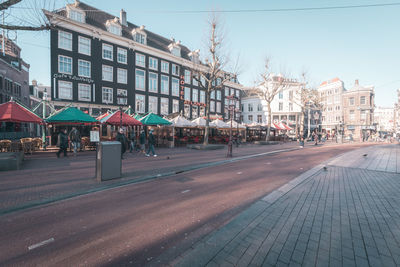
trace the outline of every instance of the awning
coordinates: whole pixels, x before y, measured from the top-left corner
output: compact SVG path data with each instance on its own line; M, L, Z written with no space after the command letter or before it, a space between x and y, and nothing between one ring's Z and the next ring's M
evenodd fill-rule
M271 126L272 127L278 130L287 130L283 127L281 127L277 124L276 123L272 123Z
M119 126L117 125L130 126L138 126L142 125L142 123L125 113L120 111L117 111L113 113L108 115L109 116L103 117L100 121L101 123L105 123L107 124L114 125ZM122 115L122 121L121 118L121 113Z
M68 107L60 110L46 119L46 122L52 124L95 124L99 123L96 119L87 114L80 110L74 107Z
M198 127L206 127L206 121L203 117L199 117L197 118L193 120L192 119L192 123L193 123ZM216 127L216 126L213 122L209 122L209 127Z
M217 128L222 129L229 129L230 127L230 125L226 123L221 120L217 119L213 120L215 121L211 121L216 125Z
M183 127L181 128L188 127L196 127L196 124L186 119L184 116L180 115L176 117L170 120L170 121L174 127Z
M286 123L280 122L278 125L279 127L284 129L285 130L292 130L292 128L285 124Z
M34 123L41 123L44 121L43 120L31 111L16 102L12 101L10 101L0 105L0 122L13 122Z
M149 114L139 120L144 124L149 126L162 125L171 125L171 122L153 113L149 113Z

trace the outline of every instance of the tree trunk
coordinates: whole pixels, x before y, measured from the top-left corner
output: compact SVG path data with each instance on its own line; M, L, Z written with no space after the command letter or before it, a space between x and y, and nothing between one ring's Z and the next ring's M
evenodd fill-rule
M268 119L268 125L267 132L266 141L269 141L270 133L270 131L272 123L272 118L271 107L271 103L269 102L267 102Z
M210 104L210 90L208 90L206 94L206 105L205 109L206 121L206 125L204 135L203 145L208 145L209 131L210 114L209 110Z

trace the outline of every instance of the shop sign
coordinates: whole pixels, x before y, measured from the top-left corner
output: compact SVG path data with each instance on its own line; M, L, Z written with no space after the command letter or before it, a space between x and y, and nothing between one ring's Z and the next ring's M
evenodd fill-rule
M53 75L53 78L60 79L66 79L78 81L83 82L90 83L94 83L94 80L89 78L76 76L77 75L72 75L66 74L58 73Z

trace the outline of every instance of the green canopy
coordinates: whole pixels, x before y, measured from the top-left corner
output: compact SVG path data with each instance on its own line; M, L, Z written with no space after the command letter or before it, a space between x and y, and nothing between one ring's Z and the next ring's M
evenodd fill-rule
M137 114L132 117L136 119L136 120L140 120L143 116L139 114Z
M139 120L145 125L169 125L172 123L167 120L166 120L155 114L151 113L149 113L149 114Z
M134 112L133 108L130 106L123 112L131 116Z
M56 113L48 117L46 120L47 123L56 124L94 124L98 123L98 121L89 115L74 107L68 107L64 109L62 109Z

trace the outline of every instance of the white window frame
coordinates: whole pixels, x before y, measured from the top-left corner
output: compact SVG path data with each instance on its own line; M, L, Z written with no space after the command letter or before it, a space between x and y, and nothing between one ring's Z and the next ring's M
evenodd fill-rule
M160 115L168 115L169 113L169 98L161 97L160 100Z
M106 65L102 65L102 80L105 81L111 81L112 83L113 79L113 66ZM111 68L111 79L106 79L105 74L104 76L105 72L105 68Z
M78 100L80 101L91 102L91 85L89 84L78 83ZM82 90L83 88L81 87L85 87L85 91L87 88L88 96L86 99L82 94Z
M119 68L117 68L117 82L123 84L127 84L128 74L128 73L127 69ZM120 74L124 73L124 75L122 75Z
M205 105L206 99L206 94L204 90L200 90L199 95L199 101L200 103L204 103Z
M179 79L172 77L171 95L174 96L179 96L179 91L180 87L179 83Z
M215 114L215 101L211 100L210 101L210 112L214 112Z
M216 104L216 111L217 113L221 113L221 102L217 101Z
M180 74L179 75L180 71L180 66L176 64L172 64L172 75L179 76Z
M67 51L72 51L73 36L72 33L71 33L64 31L59 30L58 33L58 48L60 49L69 50ZM67 36L69 37L66 37Z
M192 92L192 101L195 102L199 102L199 96L198 89L194 89L193 87Z
M148 81L148 90L149 92L158 93L158 74L153 72L149 72ZM151 79L151 76L155 76L153 77Z
M113 103L113 88L107 87L102 87L102 103L111 104ZM105 101L105 90L109 90L111 91L107 93L111 95L111 99L109 102L108 99Z
M158 97L154 96L149 96L148 105L148 110L149 114L151 112L155 114L158 114ZM155 103L155 110L154 109L153 107L152 109L152 104L154 104L153 102L155 101L152 100L156 100Z
M118 47L117 48L117 61L118 63L127 64L127 49L122 48ZM120 60L120 59L119 55L123 55L125 59L124 61Z
M135 56L135 64L136 66L145 67L146 60L145 55L138 53L136 53ZM143 61L141 60L142 58L143 60Z
M92 39L81 36L78 36L78 53L91 56L91 40ZM87 44L84 44L83 40L84 40L88 41L88 49L89 50L85 51L84 46L86 49L87 45Z
M135 89L138 90L145 91L146 79L146 72L144 70L140 69L136 69L135 72ZM143 72L143 76L139 75L141 77L143 77L143 84L142 82L143 88L139 87L138 86L138 72L137 74L138 70L139 72Z
M175 99L173 99L172 102L172 113L179 112L179 100Z
M158 70L158 59L153 57L149 57L149 69L156 70ZM153 66L154 64L155 62L155 66Z
M75 21L83 23L85 23L85 13L74 9L69 8L67 14L68 12L68 18Z
M169 76L165 75L161 75L161 82L160 80L161 84L160 93L165 95L169 95ZM166 81L165 79L166 77Z
M184 100L191 101L191 88L189 87L185 87L184 90Z
M72 82L65 81L59 80L58 83L58 98L61 99L72 100L73 98L73 86ZM65 91L66 86L62 87L61 84L70 85L67 87L70 87L69 92L70 90L70 96L64 97L64 94L61 93L61 88L64 88Z
M73 70L73 61L71 57L66 56L62 55L58 55L58 72L60 73L71 74L72 76ZM65 58L70 59L71 63L70 62L71 67L71 71L69 72L61 71L60 65L61 61L61 58ZM63 63L66 64L68 63Z
M187 70L184 70L184 80L186 84L191 84L191 71Z
M161 72L165 73L169 73L169 62L165 61L162 60L161 63Z
M91 62L89 61L78 59L78 76L84 77L88 77L89 79L91 76ZM88 75L85 75L85 74L81 72L81 63L88 63L88 67L89 71Z
M113 45L108 44L104 43L102 45L102 58L106 60L113 61ZM110 52L109 50L111 47L111 58L105 57L105 55L104 51L106 51Z
M135 97L135 112L138 113L145 113L145 104L146 98L145 100L145 95L140 94L136 94ZM139 110L138 107L138 101L140 101L139 106ZM142 99L138 99L139 96Z

